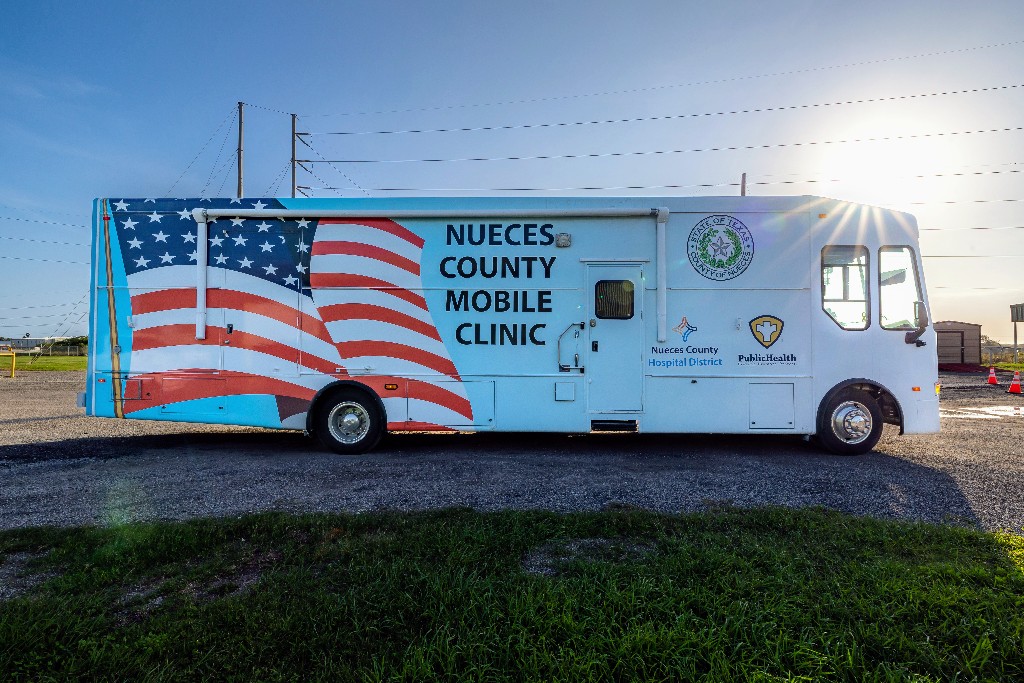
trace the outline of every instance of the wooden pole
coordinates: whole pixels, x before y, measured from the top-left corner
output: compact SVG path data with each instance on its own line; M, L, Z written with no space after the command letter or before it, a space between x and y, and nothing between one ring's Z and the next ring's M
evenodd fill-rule
M238 136L237 159L237 197L242 199L243 193L243 156L244 152L243 148L244 134L244 113L243 109L244 103L240 101L238 103Z

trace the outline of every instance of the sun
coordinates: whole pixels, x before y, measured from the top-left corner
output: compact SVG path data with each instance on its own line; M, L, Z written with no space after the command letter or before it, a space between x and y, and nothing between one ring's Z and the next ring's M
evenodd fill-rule
M897 208L907 207L913 202L927 202L941 199L942 183L936 181L936 174L955 171L968 163L958 141L947 135L935 135L950 130L936 118L934 122L916 116L880 114L850 120L840 129L832 129L831 143L821 147L817 154L818 173L822 179L833 181L824 186L836 189L828 194L840 195L843 199L867 204Z

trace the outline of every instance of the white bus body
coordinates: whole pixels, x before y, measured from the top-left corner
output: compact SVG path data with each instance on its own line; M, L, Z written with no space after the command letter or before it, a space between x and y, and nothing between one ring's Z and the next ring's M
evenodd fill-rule
M939 428L936 344L929 318L915 219L907 214L817 197L631 197L627 198L137 199L95 200L88 381L84 398L87 414L108 417L250 425L311 431L336 452L364 452L387 431L457 430L462 431L733 433L816 435L830 451L859 454L873 448L886 421L908 434L935 432Z

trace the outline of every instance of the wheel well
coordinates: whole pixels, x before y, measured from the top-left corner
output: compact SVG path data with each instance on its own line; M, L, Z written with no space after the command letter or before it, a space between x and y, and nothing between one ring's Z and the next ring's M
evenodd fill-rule
M847 389L855 389L863 391L875 398L882 413L884 423L900 426L900 434L903 435L904 425L902 408L893 394L882 385L867 379L850 379L835 386L824 396L818 407L816 425L821 425L822 417L826 407L837 394Z
M387 425L387 415L385 407L377 393L364 384L350 380L342 380L331 384L319 390L312 400L306 418L306 434L312 433L315 422L315 416L323 403L329 400L342 391L347 391L355 390L362 393L376 405L383 419L383 424Z

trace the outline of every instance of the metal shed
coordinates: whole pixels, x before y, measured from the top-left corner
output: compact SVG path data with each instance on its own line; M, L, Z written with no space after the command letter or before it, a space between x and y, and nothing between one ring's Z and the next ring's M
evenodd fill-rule
M956 321L939 321L934 324L937 336L938 363L963 364L981 364L981 325Z

